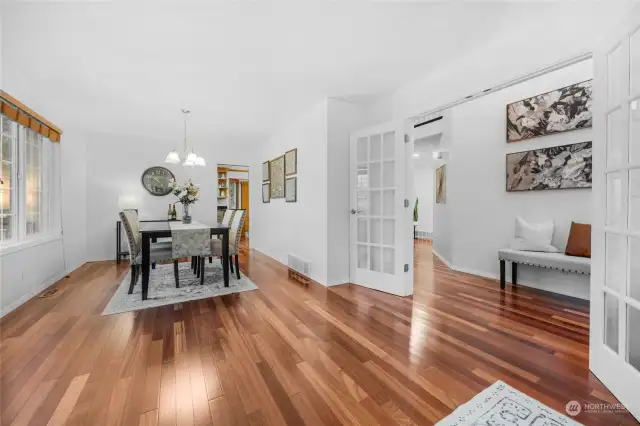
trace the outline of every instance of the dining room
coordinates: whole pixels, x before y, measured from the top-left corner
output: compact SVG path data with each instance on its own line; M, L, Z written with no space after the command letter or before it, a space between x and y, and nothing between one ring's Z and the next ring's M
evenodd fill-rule
M122 185L129 190L118 195L119 211L115 222L116 263L129 263L130 269L104 310L105 315L155 307L226 295L256 289L255 284L240 271L239 245L247 242L248 216L248 166L217 165L209 162L193 142L190 146L189 131L191 111L182 108L183 139L179 148L172 148L162 161L142 170L137 189L130 185ZM245 197L242 196L243 181L245 185Z

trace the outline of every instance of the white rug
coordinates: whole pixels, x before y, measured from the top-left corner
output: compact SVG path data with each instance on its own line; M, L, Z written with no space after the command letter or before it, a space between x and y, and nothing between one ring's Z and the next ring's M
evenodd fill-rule
M551 409L534 399L514 389L501 381L497 382L477 395L473 399L457 408L454 412L439 422L435 426L581 426L581 424Z
M230 273L229 287L224 286L222 265L218 259L214 259L213 263L205 263L205 278L204 285L200 285L200 279L193 273L189 263L181 262L179 266L179 279L180 287L176 289L173 264L165 264L157 265L156 269L151 269L148 292L148 299L143 301L141 297L142 285L141 287L142 276L137 281L132 294L128 294L130 282L130 272L126 275L101 315L108 315L150 308L196 300L209 298L257 289L254 283L241 273L241 280L238 280L235 273Z

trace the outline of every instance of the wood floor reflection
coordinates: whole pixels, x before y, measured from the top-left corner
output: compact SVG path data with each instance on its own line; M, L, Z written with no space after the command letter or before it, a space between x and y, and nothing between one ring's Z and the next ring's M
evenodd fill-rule
M588 304L524 288L500 290L497 282L451 271L432 255L431 244L416 243L416 281L414 298L399 298L348 284L327 289L317 285L305 286L288 279L285 267L246 246L241 252L241 270L255 282L259 290L217 298L105 317L99 316L127 271L127 265L104 262L87 264L57 285L60 290L53 298L36 298L1 320L2 340L0 347L0 425L232 425L433 424L498 379L563 413L569 400L597 403L617 402L588 370ZM629 415L582 413L575 419L587 425L637 425Z

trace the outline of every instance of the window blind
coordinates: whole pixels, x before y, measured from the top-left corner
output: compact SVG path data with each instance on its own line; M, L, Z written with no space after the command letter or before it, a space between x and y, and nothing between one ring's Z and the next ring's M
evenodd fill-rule
M0 90L0 112L12 120L17 122L23 126L30 129L54 142L59 142L62 130L14 98L4 91Z

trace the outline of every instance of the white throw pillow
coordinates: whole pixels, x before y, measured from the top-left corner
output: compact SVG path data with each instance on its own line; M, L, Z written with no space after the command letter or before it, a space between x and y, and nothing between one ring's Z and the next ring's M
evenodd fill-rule
M515 226L515 238L510 247L515 250L549 252L559 252L557 248L551 245L554 231L554 225L553 221L547 221L542 223L534 224L529 223L519 216L517 216Z
M556 247L549 244L540 244L520 238L515 238L512 242L510 246L511 250L529 251L538 252L543 252L556 253L560 251Z

